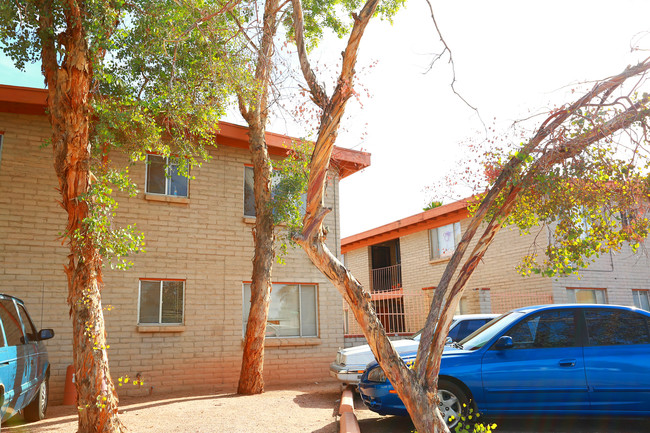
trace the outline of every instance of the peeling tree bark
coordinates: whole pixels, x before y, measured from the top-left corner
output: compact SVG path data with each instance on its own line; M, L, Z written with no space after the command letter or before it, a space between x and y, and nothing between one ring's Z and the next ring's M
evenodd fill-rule
M249 125L249 147L252 156L254 173L254 187L256 218L254 233L255 246L251 290L251 306L247 326L238 389L238 394L258 394L264 391L263 367L264 361L264 344L270 299L272 271L275 255L274 246L275 240L273 214L270 206L272 165L265 140L268 92L274 50L273 39L277 30L278 0L268 0L265 5L262 39L258 53L256 69L256 81L259 86L256 99L247 107L243 97L239 97L240 112Z
M42 70L48 86L48 115L52 128L52 144L54 159L54 166L58 180L62 206L68 215L66 231L70 252L65 270L68 282L68 302L73 324L73 356L79 412L78 433L103 432L120 432L124 430L118 416L118 398L109 372L104 321L101 299L102 277L102 260L91 236L82 221L89 215L88 206L82 197L88 193L91 185L89 128L90 124L90 111L89 104L92 69L86 34L82 25L83 5L70 0L65 8L66 29L59 37L65 48L65 54L59 66L55 46L51 1L42 1L40 5L40 25L39 34L43 42L42 57Z
M318 84L306 54L302 32L302 16L300 0L292 0L299 58L304 77L310 89L312 99L323 111L319 133L311 160L307 200L307 211L303 221L303 233L295 239L303 248L313 263L337 288L350 307L382 369L404 403L419 433L444 432L449 431L437 407L437 378L446 336L456 308L466 284L514 206L525 185L532 183L536 176L544 173L555 163L578 154L591 144L648 117L647 96L614 118L604 127L560 143L553 142L561 133L563 123L577 110L590 104L597 98L602 98L601 103L629 78L642 75L650 68L648 60L596 85L592 91L565 109L549 116L520 153L529 154L536 151L541 155L524 176L523 182L515 186L511 184L512 178L521 168L524 161L516 157L511 159L484 198L450 261L436 290L422 335L414 370L407 369L388 339L374 311L370 295L326 247L322 222L329 209L324 208L323 199L326 175L340 120L351 91L358 44L367 23L375 9L377 2L369 0L355 21L348 45L343 55L343 65L338 85L332 98L328 98L323 88ZM500 207L495 210L483 233L449 290L450 284L472 239L499 197L504 197Z
M418 430L422 433L448 431L437 406L436 388L419 381L413 372L407 368L389 341L382 326L377 317L369 294L328 249L325 243L326 234L322 226L323 220L330 210L324 207L325 183L334 144L347 101L353 93L353 82L359 45L365 29L377 6L378 0L368 0L359 14L354 16L355 22L343 55L342 68L333 96L328 97L324 89L317 82L306 53L302 30L303 26L302 10L300 0L292 0L294 25L299 58L304 77L310 89L312 99L323 111L318 135L310 163L310 175L308 184L306 214L303 220L303 233L295 239L304 249L314 265L334 284L350 307L362 329L373 353L409 411Z

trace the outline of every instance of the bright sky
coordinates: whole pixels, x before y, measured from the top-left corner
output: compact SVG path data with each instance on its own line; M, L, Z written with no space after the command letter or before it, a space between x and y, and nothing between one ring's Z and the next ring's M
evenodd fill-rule
M367 151L373 155L370 167L343 180L340 187L340 207L343 238L420 212L430 197L425 188L432 185L467 156L459 144L472 137L483 137L483 127L475 113L450 91L451 67L446 61L436 64L431 72L424 74L433 53L442 51L432 24L427 3L423 0L411 0L408 7L397 15L393 25L376 20L369 25L363 40L357 70L360 74L356 90L368 89L371 97L362 96L363 108L353 101L348 106L347 131L340 132L337 145ZM619 73L628 65L650 55L650 51L632 54L629 47L635 42L650 50L650 34L641 39L639 32L650 32L650 1L642 0L570 0L523 1L519 0L432 0L437 22L454 56L456 75L456 88L479 112L488 127L496 119L498 127L504 129L515 120L526 117L553 104L571 100L570 85L582 81L599 79ZM27 73L16 72L7 59L0 56L0 83L43 88L39 67L31 67ZM325 41L315 55L327 63L328 58L340 58L343 42L334 39ZM298 127L275 122L268 130L304 136ZM373 61L377 62L375 67L367 68Z

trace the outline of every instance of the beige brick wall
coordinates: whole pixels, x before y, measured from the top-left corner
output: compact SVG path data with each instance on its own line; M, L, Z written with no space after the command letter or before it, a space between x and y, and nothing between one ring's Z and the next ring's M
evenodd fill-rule
M544 229L522 236L516 227L506 227L497 234L486 254L467 284L463 298L468 313L502 313L514 308L539 304L567 302L566 287L591 288L606 288L608 303L614 304L633 305L632 289L647 289L650 278L650 259L642 254L633 254L629 248L624 248L622 252L609 254L600 258L591 266L575 276L551 279L535 275L523 277L515 270L521 259L535 245L543 249L548 241L548 231ZM405 304L407 305L407 322L410 330L417 330L423 323L433 291L425 290L428 302L406 302L418 299L423 287L437 286L449 260L429 260L429 239L427 229L400 238L401 262ZM346 253L346 263L353 274L368 288L370 262L369 255L370 247L365 246ZM469 223L469 218L460 222L463 233ZM475 245L477 238L467 251Z
M251 162L248 150L221 146L211 151L212 160L192 172L188 204L168 203L146 200L142 191L136 198L121 198L117 225L135 222L146 237L146 253L134 256L134 267L125 272L105 268L103 303L114 307L106 314L110 366L113 377L141 373L145 381L144 389L120 388L121 393L163 392L185 389L235 390L242 353L242 283L251 279L253 250L252 223L243 219L243 186L244 164ZM38 327L54 327L57 337L47 342L52 368L52 401L61 401L66 367L71 361L71 326L66 303L66 282L62 268L67 253L58 237L66 217L58 206L51 148L38 148L49 133L49 126L43 117L0 113L0 131L5 131L0 172L0 290L24 299ZM277 282L314 283L318 285L319 339L287 339L268 341L265 360L265 379L268 384L325 380L328 376L328 368L337 348L343 345L341 318L341 296L298 248L289 251L285 265L275 264L272 278ZM186 280L183 332L140 332L137 325L138 290L140 278ZM330 249L340 252L338 209L338 180L333 180L328 189L327 205L336 208L324 221L330 230ZM143 188L145 175L144 164L139 163L130 170L133 178Z
M575 276L554 279L552 285L555 298L558 302L568 302L566 288L589 288L606 289L607 303L634 306L632 290L648 290L650 278L650 259L642 253L633 253L629 247L624 247L620 252L607 254L597 259L593 264L582 270Z

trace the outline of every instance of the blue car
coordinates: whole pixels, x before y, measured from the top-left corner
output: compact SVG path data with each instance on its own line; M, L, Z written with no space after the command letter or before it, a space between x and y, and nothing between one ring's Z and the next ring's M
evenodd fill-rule
M451 428L470 407L485 415L575 415L650 416L650 314L645 311L622 306L573 304L569 305L546 305L516 309L487 324L463 340L443 352L439 377L439 392L440 408ZM377 413L409 416L404 405L375 361L369 364L360 381L359 391L366 406ZM402 356L405 362L414 361L416 353Z
M45 416L48 400L48 381L50 369L47 353L43 341L54 336L53 329L44 329L37 332L21 300L7 295L0 294L0 398L0 418L3 422L22 410L25 420L32 421L42 420Z

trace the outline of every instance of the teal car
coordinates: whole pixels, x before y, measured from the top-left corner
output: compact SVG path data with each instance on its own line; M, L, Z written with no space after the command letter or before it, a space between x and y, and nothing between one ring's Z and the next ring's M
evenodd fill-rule
M0 417L3 422L21 411L27 421L38 421L45 417L48 401L48 380L50 372L50 366L45 346L43 341L51 338L55 335L53 329L44 329L37 332L23 302L19 299L8 295L0 294Z

